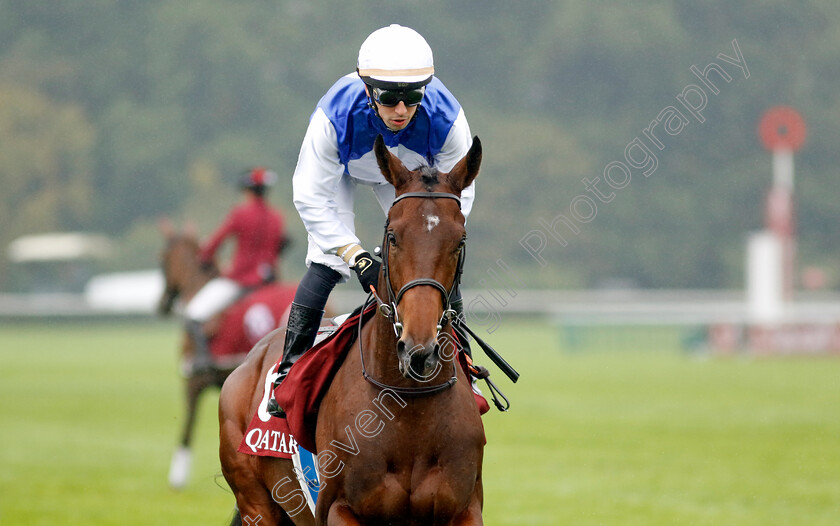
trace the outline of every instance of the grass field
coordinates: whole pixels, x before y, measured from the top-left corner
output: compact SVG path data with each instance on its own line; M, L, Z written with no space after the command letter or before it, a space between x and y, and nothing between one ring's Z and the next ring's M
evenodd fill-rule
M487 339L519 369L523 378L514 386L495 372L496 380L513 402L510 414L493 411L484 417L488 441L485 453L485 523L489 525L756 525L837 525L840 518L840 360L828 358L764 359L703 359L662 343L655 349L593 349L566 353L558 330L548 325L509 322ZM226 524L234 501L218 471L215 393L203 399L191 482L183 492L171 492L166 483L168 465L182 417L180 383L176 370L177 325L163 322L144 324L46 324L0 325L0 525L69 525Z

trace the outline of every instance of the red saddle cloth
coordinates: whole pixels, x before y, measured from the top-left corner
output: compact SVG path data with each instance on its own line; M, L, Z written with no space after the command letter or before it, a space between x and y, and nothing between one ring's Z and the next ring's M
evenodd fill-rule
M317 409L329 383L342 362L339 358L344 357L355 339L356 334L354 330L361 314L355 314L347 319L344 323L302 356L294 366L281 386L293 385L289 396L298 391L293 402L286 402L287 418L274 417L267 414L266 405L271 394L270 387L276 377L280 359L271 367L264 378L264 395L258 408L252 418L238 449L242 453L257 456L269 456L281 458L291 458L297 447L296 435L292 434L287 419L291 417L297 423L299 429L306 429L306 423L310 423L312 428L312 438L303 447L310 451L315 451L314 440L314 429L317 418ZM364 313L367 320L374 311L372 307ZM274 438L284 447L275 447ZM307 373L300 373L303 367L307 367ZM327 348L327 352L319 352L323 348Z
M259 409L253 416L246 432L237 451L242 453L257 456L268 456L280 458L291 459L293 454L297 452L297 441L290 431L286 419L274 417L264 413L261 418Z
M296 284L273 283L257 289L235 303L223 313L217 332L210 342L210 354L217 360L237 355L245 355L264 336L279 326L285 325L288 317L288 311L296 291Z
M316 453L315 432L319 407L322 399L358 334L359 317L363 317L362 323L366 323L376 311L375 304L361 313L352 315L332 334L303 355L290 370L288 376L274 392L278 404L285 409L288 428L302 447L311 452ZM481 415L489 411L489 404L483 396L473 392ZM468 368L464 354L460 352L459 361L469 379ZM276 370L278 364L271 370Z

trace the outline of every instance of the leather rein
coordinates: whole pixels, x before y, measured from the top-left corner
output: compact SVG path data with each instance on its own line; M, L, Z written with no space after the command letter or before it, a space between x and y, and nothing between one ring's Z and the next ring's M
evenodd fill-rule
M389 268L389 248L395 236L389 229L389 221L386 221L384 238L381 250L382 268L386 283L387 303L378 297L373 289L365 304L366 306L375 300L378 305L378 312L389 320L398 339L401 337L403 326L396 309L405 292L417 286L430 286L441 292L442 297L443 313L437 325L437 339L445 326L455 317L456 313L451 307L451 299L460 281L464 263L465 246L462 242L453 282L449 289L433 278L418 278L410 281L404 285L395 293L392 285ZM440 392L453 386L457 381L457 352L453 360L453 373L451 378L444 383L430 386L412 387L391 386L380 382L370 376L366 369L363 350L362 335L362 318L360 315L358 327L358 337L362 371L364 378L370 383L382 389L389 389L400 395L419 396ZM460 198L454 194L442 192L408 192L397 197L392 203L392 207L401 200L411 198L425 198L429 199L442 198L455 200L460 208Z

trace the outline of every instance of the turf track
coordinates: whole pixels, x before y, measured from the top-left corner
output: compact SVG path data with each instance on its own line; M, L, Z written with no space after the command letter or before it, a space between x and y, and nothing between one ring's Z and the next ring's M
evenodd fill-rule
M513 402L510 414L491 413L484 417L488 441L485 453L485 524L500 525L837 525L840 512L840 361L836 358L755 359L742 358L712 359L684 353L672 345L615 349L617 343L567 353L559 331L549 325L509 321L487 339L519 369L523 378L514 387L496 371L494 376ZM193 476L187 489L177 494L166 487L166 473L182 415L175 349L179 335L175 323L97 324L37 323L0 325L0 524L194 525L225 524L234 502L218 472L215 395L206 396L199 419Z

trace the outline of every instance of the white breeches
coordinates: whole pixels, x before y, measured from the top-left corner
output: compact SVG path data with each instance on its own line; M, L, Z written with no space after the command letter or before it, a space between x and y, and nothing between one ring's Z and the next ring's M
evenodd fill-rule
M201 322L205 322L218 313L235 302L242 292L243 287L234 281L222 277L213 279L203 286L192 299L187 304L185 310L185 317L191 320Z

